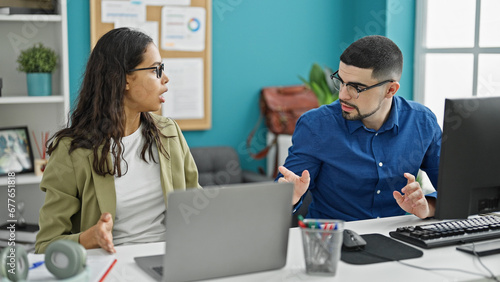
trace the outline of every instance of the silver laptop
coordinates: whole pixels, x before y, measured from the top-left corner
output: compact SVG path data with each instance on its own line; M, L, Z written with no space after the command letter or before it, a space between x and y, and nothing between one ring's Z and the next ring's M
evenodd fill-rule
M189 281L221 277L282 268L286 262L289 229L291 225L293 184L289 183L263 182L259 183L230 185L173 192L169 194L166 219L166 246L165 255L141 257L135 257L136 264L159 281Z

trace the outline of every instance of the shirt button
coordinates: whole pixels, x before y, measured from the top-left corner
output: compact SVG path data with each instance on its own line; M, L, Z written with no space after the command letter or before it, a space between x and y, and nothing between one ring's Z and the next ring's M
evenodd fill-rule
M375 136L378 136L378 133L376 133Z
M381 191L379 190L378 189L376 193L379 194L380 194Z
M378 165L380 166L378 167L380 167L384 166L383 165L382 161L381 163L380 161Z

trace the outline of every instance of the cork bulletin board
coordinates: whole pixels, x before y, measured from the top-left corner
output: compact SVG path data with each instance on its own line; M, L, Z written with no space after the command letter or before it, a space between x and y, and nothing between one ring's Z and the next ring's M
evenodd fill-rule
M206 130L211 128L211 100L212 80L211 76L212 64L212 5L212 0L190 0L190 6L185 7L201 7L205 9L205 39L203 50L194 50L190 51L182 50L164 50L160 45L158 48L163 59L173 59L177 58L182 59L201 59L203 63L203 76L202 80L203 98L203 103L201 106L203 109L202 117L190 118L174 118L182 130ZM98 39L107 32L114 28L114 23L103 22L101 17L102 2L107 0L90 0L90 17L91 39L91 49L95 45ZM158 22L158 36L161 42L162 28L162 6L146 5L146 21L151 22ZM165 70L168 71L169 66L165 63ZM168 91L165 96L169 95ZM160 3L162 1L155 1ZM168 116L168 113L164 115Z

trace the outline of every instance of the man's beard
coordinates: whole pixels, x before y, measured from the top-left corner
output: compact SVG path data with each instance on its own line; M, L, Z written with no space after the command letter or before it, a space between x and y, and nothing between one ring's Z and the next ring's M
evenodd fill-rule
M381 103L380 102L376 109L369 113L365 114L361 114L358 107L357 106L344 101L344 100L339 99L339 101L355 109L357 113L357 115L352 115L352 112L350 112L342 111L342 116L347 120L362 120L372 115L378 111L381 107Z

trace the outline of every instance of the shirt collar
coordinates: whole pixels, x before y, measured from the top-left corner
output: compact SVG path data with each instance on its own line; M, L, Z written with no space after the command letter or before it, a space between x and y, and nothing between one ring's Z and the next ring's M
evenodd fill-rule
M399 104L399 100L393 97L391 109L387 120L377 132L383 132L388 131L392 129L396 135L399 131L399 110L398 112ZM353 121L345 120L347 128L350 134L354 133L357 130L362 127L368 131L375 132L374 130L366 128L362 122L363 121L357 120Z

